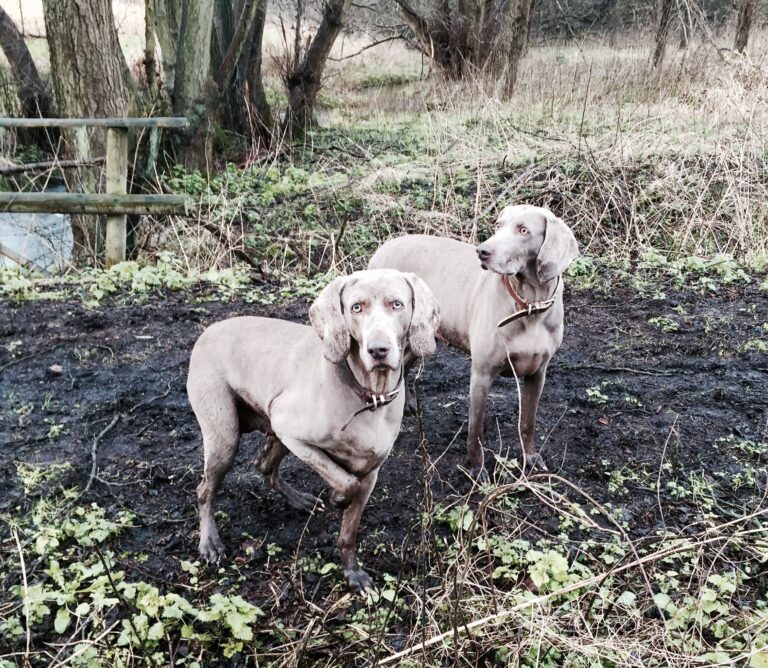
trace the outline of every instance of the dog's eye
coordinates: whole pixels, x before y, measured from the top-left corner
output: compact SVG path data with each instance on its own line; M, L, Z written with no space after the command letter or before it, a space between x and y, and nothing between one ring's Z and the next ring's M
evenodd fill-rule
M529 235L529 231L527 227L523 226L520 226L519 229L519 233L525 236Z
M358 313L362 312L362 305L359 303L356 303L352 304L351 309L350 309L352 313Z
M400 310L405 307L404 306L403 302L399 300L394 300L392 304L392 308L395 310Z

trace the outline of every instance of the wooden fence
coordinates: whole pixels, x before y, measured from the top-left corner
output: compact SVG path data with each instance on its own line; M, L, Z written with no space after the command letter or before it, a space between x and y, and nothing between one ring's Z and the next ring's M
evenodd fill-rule
M126 214L160 214L185 213L187 206L186 198L181 195L139 195L127 194L128 154L128 129L186 128L189 124L186 118L174 117L158 117L154 118L88 118L78 119L64 118L52 119L0 118L0 128L22 128L45 127L70 128L107 127L106 172L106 194L84 193L0 192L0 211L24 213L106 214L105 262L107 267L125 260L126 254Z

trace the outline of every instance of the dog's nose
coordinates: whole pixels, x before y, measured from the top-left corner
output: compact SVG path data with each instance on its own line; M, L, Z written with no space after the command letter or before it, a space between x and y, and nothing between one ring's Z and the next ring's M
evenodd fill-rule
M385 343L379 342L373 342L368 348L368 352L374 360L380 361L386 359L387 356L390 350L390 346Z
M487 261L492 255L492 250L480 244L477 249L477 254L481 261Z

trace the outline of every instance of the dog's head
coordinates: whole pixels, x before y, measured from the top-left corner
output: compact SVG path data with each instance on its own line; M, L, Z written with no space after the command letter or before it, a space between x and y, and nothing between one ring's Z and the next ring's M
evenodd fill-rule
M439 320L438 307L432 292L422 280L413 274L389 269L357 271L349 276L337 278L327 285L310 308L310 320L315 331L324 343L324 355L330 362L338 363L350 353L354 341L365 369L370 372L376 369L398 369L402 363L405 346L409 345L414 354L421 357L431 354L435 348L435 335Z
M575 237L568 226L548 209L525 205L505 207L499 216L495 234L477 247L477 253L483 268L501 274L513 275L534 264L536 277L541 282L546 282L560 275L578 254L578 247Z

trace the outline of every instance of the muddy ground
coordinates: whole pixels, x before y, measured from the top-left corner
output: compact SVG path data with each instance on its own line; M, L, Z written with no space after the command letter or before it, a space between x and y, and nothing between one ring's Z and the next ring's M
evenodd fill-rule
M137 525L119 543L125 555L141 551L149 556L145 562L125 556L120 564L131 576L165 586L181 578L180 561L196 559L197 527L194 492L201 470L201 436L184 392L188 360L195 339L208 323L239 314L259 314L306 322L307 302L272 306L200 300L205 295L173 292L155 295L139 304L134 297L112 298L93 310L76 300L0 304L0 512L7 513L23 500L15 462L69 461L76 467L70 481L85 484L91 474L93 441L109 426L97 443L97 478L92 481L89 498L111 508L125 507L137 514ZM565 342L551 365L540 409L538 436L549 467L601 501L623 506L631 537L638 538L663 527L684 533L698 500L673 496L662 481L686 478L692 470L705 476L729 471L739 453L717 439L735 435L737 439L768 440L768 358L747 342L767 339L768 295L753 284L719 287L715 293L664 286L666 298L653 300L619 284L606 293L589 290L567 290ZM305 573L300 597L286 564L302 554L334 562L339 512L333 509L309 522L266 487L252 464L262 439L254 434L244 438L238 460L219 497L222 536L234 560L251 565L241 594L289 623L305 601L320 600L340 580ZM408 416L363 517L359 544L361 560L376 580L384 573L409 577L418 571L414 531L423 496L424 464L418 453L418 419ZM435 501L447 506L462 498L471 486L463 471L469 368L465 355L441 346L424 368L421 389L424 429L429 457L435 462L431 487ZM513 381L500 378L494 386L488 413L489 448L516 452L516 401ZM523 499L520 513L540 535L557 531L557 517L532 497ZM286 462L288 478L301 488L322 491L323 484L294 460ZM650 483L639 474L619 498L608 491L609 473L622 469L650 475ZM679 330L667 333L648 319L664 316L675 321ZM722 497L718 502L737 511L739 499ZM655 480L662 462L668 463L658 491ZM51 424L62 425L59 436L50 436ZM267 555L270 542L284 550ZM50 372L51 365L61 365L61 375Z

